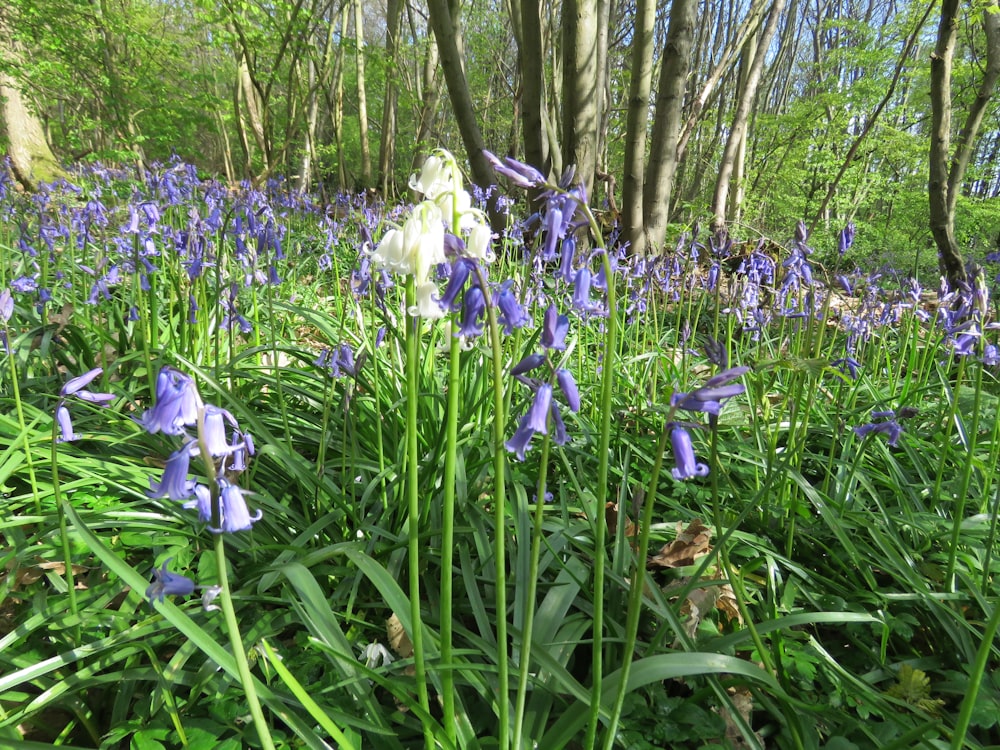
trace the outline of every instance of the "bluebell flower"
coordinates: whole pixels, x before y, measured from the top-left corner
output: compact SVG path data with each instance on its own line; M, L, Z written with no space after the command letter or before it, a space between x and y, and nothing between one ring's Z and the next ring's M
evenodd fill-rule
M218 483L220 492L221 514L222 529L210 529L216 533L231 533L250 529L254 523L260 520L262 516L262 512L259 508L254 516L250 515L242 490L239 486L223 478L219 478Z
M207 523L211 521L212 517L211 498L211 493L208 487L204 485L196 484L193 490L194 498L183 504L183 508L188 509L197 509L199 521Z
M209 404L204 407L204 433L202 437L209 452L212 456L217 457L230 454L241 445L231 445L227 442L226 427L227 423L234 428L238 427L237 422L229 411L213 405Z
M568 441L568 434L557 403L553 400L550 407L550 412L552 423L552 439L555 444L559 446L565 445Z
M557 275L568 283L572 281L573 273L572 267L577 243L575 235L570 235L564 239L561 246L560 261L560 266Z
M499 174L509 179L513 183L519 187L527 189L541 186L545 184L545 178L540 171L533 167L510 157L505 157L502 161L489 151L483 150L483 154L491 164L494 170Z
M173 558L168 558L159 569L154 568L153 572L155 579L146 590L145 595L149 600L151 607L155 600L163 602L166 596L174 595L185 596L193 593L195 586L192 580L182 575L170 572L167 567Z
M530 322L530 318L520 304L510 288L512 282L507 281L503 284L497 293L494 302L499 311L498 321L503 327L505 334L511 334L513 329L523 327Z
M578 412L581 404L580 396L573 376L571 372L565 368L561 368L556 371L557 382L562 392L571 411Z
M63 396L70 396L75 394L86 386L100 375L103 371L101 367L96 367L81 375L72 378L65 383L59 393Z
M68 409L63 402L60 402L56 411L56 417L60 430L60 437L57 438L57 442L71 442L77 440L80 436L74 432L71 417Z
M554 303L549 305L544 314L541 336L541 344L545 349L565 350L566 346L565 339L568 331L569 323L568 317L564 315L559 315Z
M485 300L482 290L477 285L467 290L463 298L463 306L459 331L454 335L469 337L477 337L483 334L483 330L480 320L484 317L486 306Z
M531 406L527 414L528 420L528 426L535 431L544 434L548 433L547 419L552 401L552 386L547 383L541 383L537 390Z
M171 435L179 435L184 433L184 427L195 424L199 407L201 402L193 378L170 367L163 367L157 377L156 386L156 405L144 413L139 421L146 431L152 434L159 432Z
M535 431L529 424L529 414L525 414L521 419L518 427L513 436L505 442L505 446L508 451L516 454L518 460L524 461L526 451L529 446Z
M676 466L672 471L674 478L681 481L696 477L704 477L710 472L706 464L697 461L694 451L691 436L685 428L679 425L674 425L671 431L671 440Z
M0 321L7 322L9 321L13 314L14 302L10 288L5 288L1 294L0 292Z
M183 500L191 496L195 486L195 482L187 478L189 471L191 450L196 450L195 441L190 441L179 449L173 452L167 460L162 478L159 484L150 476L150 489L147 493L149 497L154 498L168 497L173 500Z
M590 299L591 273L589 269L584 267L578 270L574 278L574 284L573 305L579 312L588 313L592 311L594 307Z
M464 288L472 271L475 266L474 262L464 258L458 258L451 266L451 272L444 292L439 301L441 308L446 311L452 311L457 309L456 300L457 296Z
M887 435L889 445L895 447L902 432L902 428L895 419L882 422L870 423L853 428L855 433L859 438L863 438L869 434L883 434Z
M742 366L728 369L712 377L700 388L690 393L675 393L671 398L671 406L690 411L700 411L717 416L721 410L722 404L724 400L745 392L745 388L742 384L730 383L749 371L748 367Z
M545 355L541 353L533 353L526 356L513 367L510 372L511 376L516 376L525 374L539 367L545 363L546 359Z

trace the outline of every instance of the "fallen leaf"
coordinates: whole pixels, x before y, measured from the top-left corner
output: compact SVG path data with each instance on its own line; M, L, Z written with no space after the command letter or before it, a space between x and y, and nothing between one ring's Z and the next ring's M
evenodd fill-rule
M695 519L686 528L682 528L682 522L677 525L678 534L675 540L663 546L658 554L651 556L648 561L648 566L671 568L685 567L694 564L696 559L709 553L711 549L709 542L711 535L711 530L703 524L700 519Z

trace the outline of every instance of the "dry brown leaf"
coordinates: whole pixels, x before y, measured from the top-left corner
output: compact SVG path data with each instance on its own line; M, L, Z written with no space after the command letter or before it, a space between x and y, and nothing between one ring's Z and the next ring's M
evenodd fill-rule
M728 691L731 697L733 705L746 724L751 724L751 717L753 710L753 702L752 695L747 688L735 688ZM730 747L737 749L749 747L746 741L728 709L724 707L720 712L726 727L725 735ZM760 734L754 733L760 740Z
M606 522L611 535L615 535L618 529L619 507L617 503L607 502L605 510ZM625 533L626 537L633 538L638 536L638 530L636 525L626 514L625 521Z
M389 644L393 651L401 658L407 658L413 655L413 648L412 643L402 624L397 615L394 612L387 621L387 636Z
M671 568L685 567L694 564L696 559L709 553L711 549L709 542L711 535L711 530L703 524L700 519L695 519L684 529L682 522L677 525L678 534L675 540L663 546L658 554L649 557L648 566Z

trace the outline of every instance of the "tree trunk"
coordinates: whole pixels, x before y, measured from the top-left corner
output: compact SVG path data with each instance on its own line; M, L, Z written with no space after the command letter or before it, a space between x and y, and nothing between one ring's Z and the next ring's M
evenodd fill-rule
M524 152L524 161L546 174L549 167L542 117L545 109L544 67L540 62L543 58L541 9L538 0L519 0L520 17L518 25L521 29L518 50L518 59L522 85L521 110Z
M954 211L948 209L952 204L949 194L949 156L952 107L951 100L951 78L954 50L958 32L958 17L959 0L943 0L936 45L931 57L931 102L932 112L928 191L930 228L938 250L940 271L952 284L965 280L964 261L954 235Z
M428 0L428 10L431 24L437 43L442 68L453 111L471 168L473 181L484 189L494 183L493 169L483 154L485 146L479 126L465 74L463 58L461 54L461 30L453 18L448 0Z
M387 4L386 17L386 40L385 44L387 65L378 166L378 184L384 197L388 200L395 197L394 177L396 152L397 111L398 93L399 37L401 21L402 5L401 0L389 0Z
M775 0L760 36L752 63L748 71L744 89L741 91L720 166L712 206L713 215L712 226L713 232L725 231L727 216L727 201L736 160L742 141L745 137L750 110L757 90L766 56L766 52L777 28L779 19L784 9L785 0Z
M562 137L564 160L576 166L576 180L585 183L588 198L592 193L597 164L598 133L601 116L601 92L598 88L597 39L597 0L564 0L562 24L563 34L563 101Z
M364 188L372 187L372 167L371 154L368 133L368 121L365 74L363 20L361 0L355 0L354 5L357 87L359 131L362 165L361 183Z
M46 138L42 122L19 82L6 72L0 72L0 117L8 143L8 153L15 178L28 190L35 190L40 182L50 182L66 176L56 159ZM11 9L0 9L0 59L11 63L14 70L20 67L21 53L11 33L14 21L9 15Z
M656 0L637 0L635 25L631 55L631 75L627 115L622 209L622 217L630 252L641 255L645 253L645 235L643 231L643 192L647 137L649 104L653 65L654 30L656 11Z
M683 111L684 95L690 62L698 0L673 0L665 45L663 53L648 167L643 189L644 252L658 254L664 242L677 162L677 146Z

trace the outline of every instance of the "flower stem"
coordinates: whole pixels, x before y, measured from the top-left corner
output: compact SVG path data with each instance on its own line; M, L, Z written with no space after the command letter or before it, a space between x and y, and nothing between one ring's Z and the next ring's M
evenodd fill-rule
M406 314L406 461L408 520L409 586L410 609L415 678L419 702L425 715L429 715L429 697L424 659L423 629L421 612L420 553L419 454L417 413L420 317ZM416 304L415 281L411 275L407 280L406 293L406 306L408 310ZM434 748L433 729L425 721L423 728L426 748Z
M239 630L239 626L232 600L230 586L228 581L224 534L215 534L214 539L218 584L222 590L219 600L224 616L233 654L254 725L257 731L261 745L266 750L276 750L270 734L270 730L263 713L255 688L253 675L250 671L245 648Z

